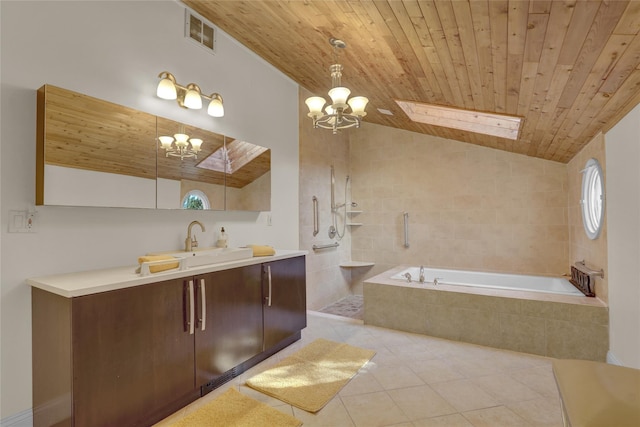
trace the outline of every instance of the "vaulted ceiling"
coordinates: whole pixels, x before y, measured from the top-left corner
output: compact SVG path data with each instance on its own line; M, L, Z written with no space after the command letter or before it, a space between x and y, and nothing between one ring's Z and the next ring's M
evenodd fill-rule
M337 60L344 66L343 82L354 94L367 96L370 100L365 121L566 163L600 131L607 131L640 101L640 1L614 0L424 0L336 1L314 0L220 1L182 0L185 4L246 46L309 91L324 98L331 85L329 67L334 61L333 49L329 43L331 36L347 43ZM499 113L522 117L523 123L518 138L514 140L412 122L395 101L413 101L482 112ZM379 113L378 108L392 111L392 116Z

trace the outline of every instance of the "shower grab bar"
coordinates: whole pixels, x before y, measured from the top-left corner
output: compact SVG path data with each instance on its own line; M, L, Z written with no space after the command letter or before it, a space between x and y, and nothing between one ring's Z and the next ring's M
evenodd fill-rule
M316 196L312 196L313 210L313 236L315 237L319 232L319 217L318 204L318 200Z
M330 244L319 245L315 245L315 243L312 247L313 250L317 250L331 248L340 246L338 242L334 242Z
M409 240L409 225L408 216L409 216L408 212L404 212L403 214L404 222L404 245L405 249L410 247Z
M583 273L588 275L589 276L596 276L600 277L604 280L604 269L596 270L591 269L585 265L585 260L583 260L575 263L575 267Z

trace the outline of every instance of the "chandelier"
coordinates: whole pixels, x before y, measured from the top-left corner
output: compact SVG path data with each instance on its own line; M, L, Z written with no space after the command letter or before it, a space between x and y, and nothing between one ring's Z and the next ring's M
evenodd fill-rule
M161 79L157 87L156 93L159 98L170 100L176 100L181 107L192 109L202 109L202 98L209 101L207 112L210 116L217 117L223 117L224 113L223 100L221 95L217 93L206 95L202 94L200 87L194 83L190 83L186 86L179 84L171 73L164 71L157 77Z
M192 157L197 159L197 155L201 148L203 140L198 138L190 138L184 131L184 127L181 127L180 132L175 134L172 136L159 136L158 138L161 144L161 148L165 150L165 157L173 156L174 157L180 157L181 160Z
M332 88L328 93L332 103L325 108L324 113L322 110L327 101L323 98L318 96L313 96L306 99L305 102L309 109L308 116L313 119L313 127L318 128L331 129L335 135L338 130L353 127L360 127L361 120L366 114L365 109L368 102L367 98L363 96L359 96L348 98L350 94L350 89L342 86L341 79L343 68L341 64L337 63L337 50L346 48L346 42L332 37L329 41L334 49L334 64L330 66L330 70L332 79Z

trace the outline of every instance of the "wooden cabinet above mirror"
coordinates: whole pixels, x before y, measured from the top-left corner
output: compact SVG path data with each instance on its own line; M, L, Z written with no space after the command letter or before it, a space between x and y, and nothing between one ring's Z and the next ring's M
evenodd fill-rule
M192 208L263 211L270 210L271 187L270 178L270 150L250 143L236 140L213 132L146 113L50 85L44 85L38 92L37 132L36 205L121 207L172 209ZM203 141L196 158L168 156L159 141L159 136L172 136L180 132ZM190 203L189 196L199 203Z

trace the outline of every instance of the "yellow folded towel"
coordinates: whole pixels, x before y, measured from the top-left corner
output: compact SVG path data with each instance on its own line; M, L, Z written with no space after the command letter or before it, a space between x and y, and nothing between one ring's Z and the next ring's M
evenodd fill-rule
M270 246L266 245L248 245L248 247L252 248L254 257L267 256L275 255L276 252L274 248Z
M168 270L179 267L179 261L174 257L167 255L156 255L152 256L142 256L138 258L138 263L141 264L146 262L169 261L165 263L160 263L156 265L150 265L149 268L150 273L155 273Z

